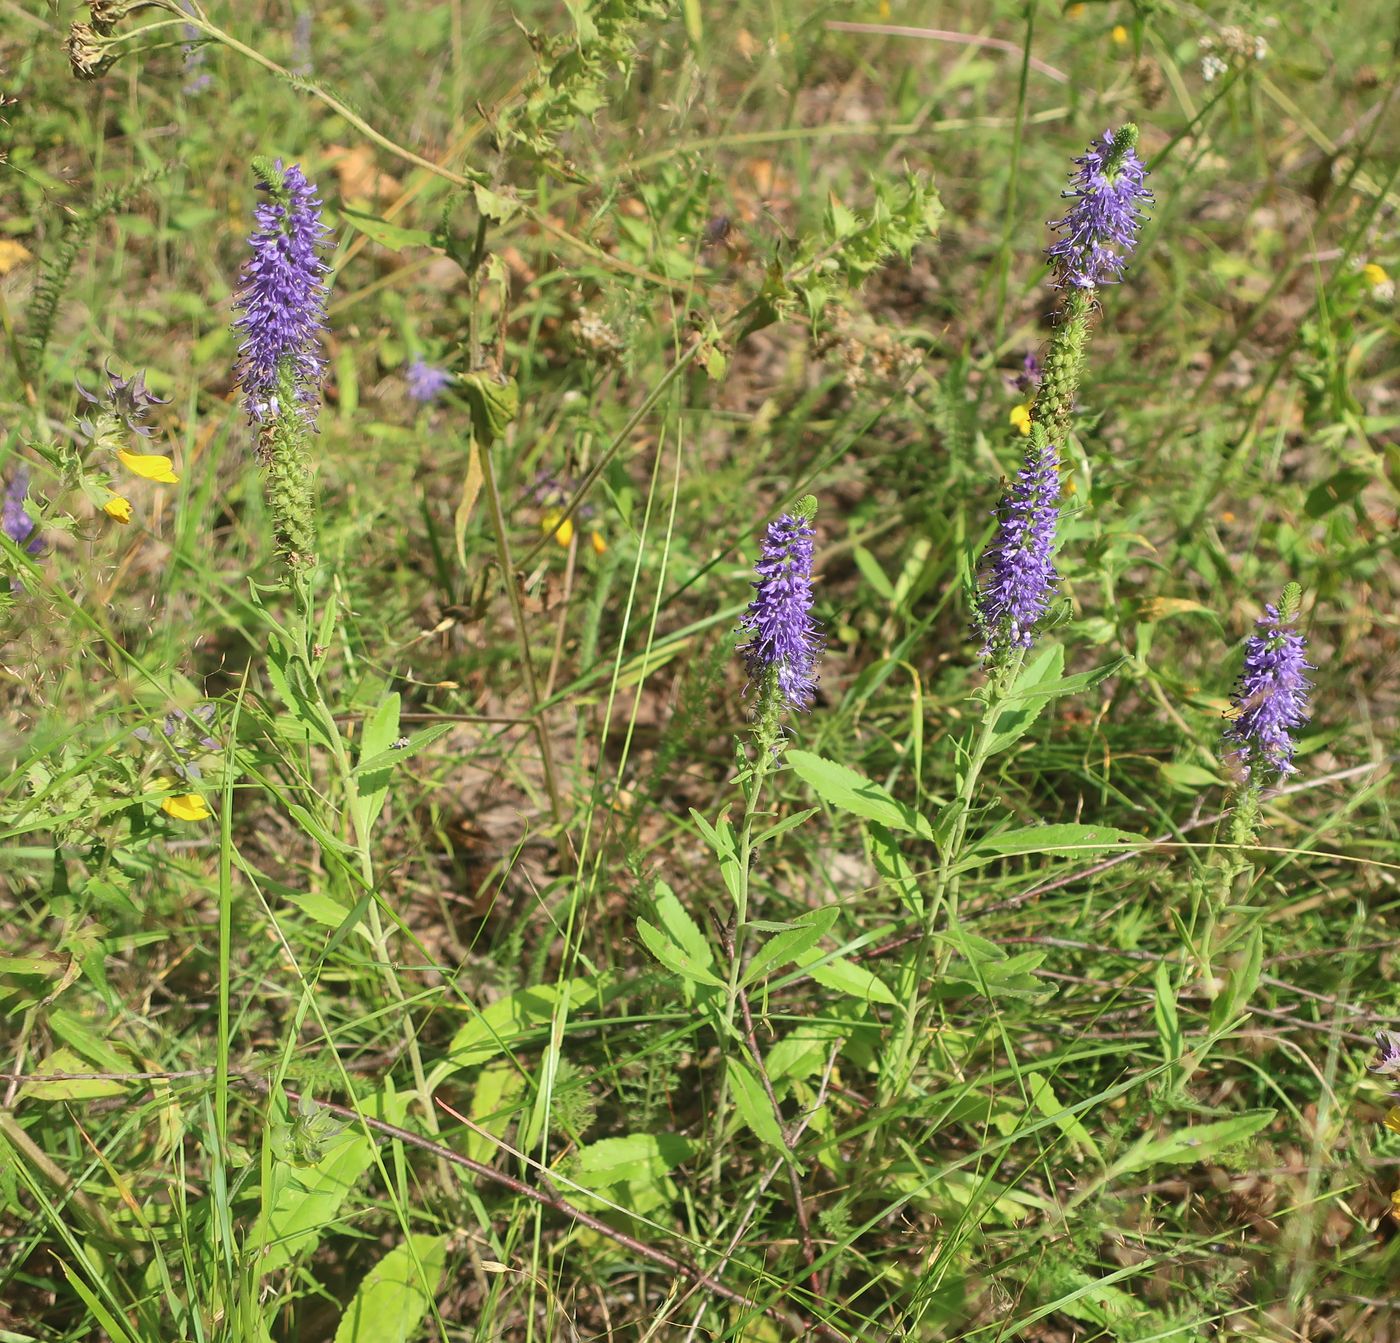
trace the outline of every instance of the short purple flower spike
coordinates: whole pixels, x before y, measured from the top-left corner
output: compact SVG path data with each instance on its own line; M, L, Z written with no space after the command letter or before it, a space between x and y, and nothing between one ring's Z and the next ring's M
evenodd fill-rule
M407 368L405 375L409 396L417 402L426 404L435 400L453 381L452 374L446 370L428 363L420 356L416 356Z
M997 509L999 529L984 555L976 619L977 631L985 642L980 654L985 661L1014 647L1029 648L1034 642L1034 626L1047 611L1060 581L1052 560L1058 522L1060 490L1058 448L1050 443L1039 449L1033 438L1016 479L1009 484Z
M1296 749L1292 734L1309 719L1308 693L1312 686L1305 673L1315 667L1306 660L1306 641L1274 605L1265 606L1265 614L1257 623L1258 631L1247 639L1243 666L1232 696L1231 720L1225 730L1225 739L1234 745L1233 758L1248 776L1254 761L1276 770L1282 776L1297 772L1291 761Z
M3 511L0 523L6 536L29 555L36 555L42 548L42 541L36 523L23 506L27 495L29 479L28 472L22 468L17 470L4 496Z
M1152 193L1143 185L1147 170L1135 151L1137 128L1127 125L1116 132L1109 130L1075 161L1079 168L1063 198L1074 201L1063 219L1051 223L1051 229L1062 235L1047 251L1049 262L1055 273L1054 286L1086 289L1120 280L1127 260L1136 247L1138 231L1146 217L1138 207L1153 202Z
M756 570L755 595L740 623L753 636L743 649L752 684L760 688L770 680L784 703L794 710L805 710L812 702L817 682L815 668L822 641L811 613L812 602L813 528L807 516L784 514L768 526Z
M248 240L253 254L243 267L243 282L236 304L243 314L233 325L243 336L235 375L247 398L250 419L263 424L293 410L312 428L319 400L319 390L325 371L320 334L326 329L327 268L319 254L331 232L321 219L321 204L316 190L296 164L284 170L279 160L258 187L269 196L254 208L258 228ZM289 391L296 404L283 406L281 399Z

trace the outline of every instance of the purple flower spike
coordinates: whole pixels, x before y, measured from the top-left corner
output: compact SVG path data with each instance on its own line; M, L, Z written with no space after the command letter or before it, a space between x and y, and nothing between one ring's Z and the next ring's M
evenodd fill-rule
M785 514L768 526L756 570L755 595L740 623L753 637L742 647L752 684L761 688L771 681L782 701L795 710L806 710L813 698L817 681L815 668L822 641L810 612L812 604L813 529L807 516Z
M1243 666L1232 696L1231 721L1225 730L1225 739L1236 746L1232 756L1247 776L1255 759L1285 775L1297 772L1291 761L1297 747L1291 734L1309 719L1308 693L1312 686L1305 673L1315 667L1306 660L1306 641L1274 605L1265 606L1265 614L1257 623L1258 631L1247 639Z
M319 254L331 232L322 220L319 195L296 164L283 170L280 160L273 166L271 179L259 184L268 195L253 211L259 227L248 240L253 254L243 267L243 283L236 304L243 314L233 325L243 336L235 375L247 399L250 418L261 424L293 411L313 428L325 366L320 335L326 328L327 268ZM284 380L297 404L281 405Z
M22 468L17 471L5 493L3 504L3 514L0 523L6 536L18 546L22 546L27 554L36 555L43 547L36 523L23 506L28 491L29 473Z
M1127 261L1136 247L1138 231L1146 217L1138 207L1153 202L1152 193L1143 185L1147 170L1135 151L1137 128L1125 125L1116 133L1110 130L1091 144L1086 154L1074 161L1080 166L1063 198L1073 201L1064 218L1050 224L1052 230L1062 235L1048 250L1049 263L1055 272L1054 287L1091 288L1120 280Z
M417 402L426 404L435 400L453 381L452 374L446 370L428 363L420 356L416 356L407 368L405 375L409 396Z
M1031 648L1035 623L1047 612L1060 580L1052 560L1058 520L1059 477L1058 449L1053 443L1039 450L1033 438L1017 477L1009 484L997 509L999 524L997 533L984 555L976 621L978 632L985 642L980 654L985 661L1013 647Z

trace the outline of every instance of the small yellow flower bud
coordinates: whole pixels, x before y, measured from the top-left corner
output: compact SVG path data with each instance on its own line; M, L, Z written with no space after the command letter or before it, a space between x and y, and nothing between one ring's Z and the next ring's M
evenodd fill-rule
M128 500L118 495L113 495L102 504L104 511L117 522L124 525L129 524L132 514L132 506Z
M1129 35L1127 29L1122 25L1115 25L1111 31L1110 35L1113 42L1117 45L1122 46L1127 44L1129 40Z

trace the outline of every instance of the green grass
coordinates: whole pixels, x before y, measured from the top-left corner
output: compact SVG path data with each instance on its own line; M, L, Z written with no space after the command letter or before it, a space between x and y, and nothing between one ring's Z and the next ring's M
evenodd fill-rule
M90 83L69 73L63 14L24 0L3 8L0 251L0 475L26 468L45 552L4 545L3 733L9 772L0 800L0 1340L272 1340L1266 1340L1390 1338L1398 1161L1371 1035L1400 1016L1392 975L1400 852L1394 803L1399 331L1382 272L1400 276L1396 59L1385 4L1079 5L590 4L586 61L562 6L318 5L306 37L293 6L212 4L203 91L187 92L179 28L158 8L120 22L121 59ZM1102 292L1069 444L1058 560L1067 602L1043 638L1083 680L987 759L966 813L958 751L983 711L968 591L1000 487L1021 453L1011 379L1054 332L1042 254L1072 157L1108 124L1138 123L1157 204L1124 284ZM326 401L314 445L320 566L289 588L233 368L232 299L253 217L256 155L302 164L335 226ZM735 640L762 526L809 491L817 497L821 694L775 759L756 748ZM1219 734L1244 634L1288 582L1300 583L1317 687L1294 781L1265 797L1255 844L1232 844ZM125 528L103 513L109 458L79 448L72 378L96 387L105 360L166 396L149 449L174 459L175 485L109 472L134 512ZM403 371L416 353L469 377L430 408L408 399ZM513 378L520 404L482 457L483 397ZM1228 54L1228 24L1268 45L1205 81L1203 37ZM161 731L168 712L214 704L211 747ZM581 491L567 531L533 489L543 475ZM201 795L209 816L185 821L160 806L176 785ZM933 37L829 28L829 22L928 27Z

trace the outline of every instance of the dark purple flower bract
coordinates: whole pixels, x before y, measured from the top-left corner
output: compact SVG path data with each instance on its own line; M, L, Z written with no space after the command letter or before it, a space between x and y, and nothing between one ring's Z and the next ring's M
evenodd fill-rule
M756 570L755 595L740 623L753 636L743 649L752 684L761 687L770 678L782 700L795 711L808 708L814 695L817 679L815 669L822 642L810 612L812 604L813 527L805 517L784 514L768 526Z
M322 277L328 272L319 251L331 233L322 221L319 195L296 164L284 170L279 160L272 168L279 179L259 184L268 195L253 211L259 227L248 240L253 254L243 268L243 281L236 305L244 314L234 323L243 336L235 375L247 398L250 418L259 422L273 420L286 411L295 411L309 424L313 424L325 369L320 336L326 328L325 302L328 288ZM293 407L280 404L284 375L296 403Z
M409 396L414 400L425 404L435 400L437 396L453 382L452 374L446 370L428 363L419 355L412 360L405 373Z
M984 660L1013 647L1029 648L1033 642L1033 627L1048 609L1059 582L1052 558L1059 511L1058 449L1052 444L1038 450L1033 439L1016 478L1009 484L998 507L999 528L983 557L976 626L985 643L980 653Z
M1153 202L1152 194L1144 185L1146 169L1135 151L1136 129L1122 127L1116 134L1110 130L1091 144L1086 154L1074 160L1079 167L1063 197L1073 202L1063 219L1051 223L1051 229L1062 235L1048 250L1049 263L1055 271L1055 285L1085 289L1118 281L1137 242L1138 229L1146 217L1138 207Z
M1297 772L1291 761L1296 749L1292 734L1309 719L1308 693L1312 686L1305 673L1315 668L1306 659L1306 641L1274 605L1267 605L1254 633L1246 641L1244 664L1232 696L1231 720L1225 730L1226 740L1234 744L1233 757L1247 774L1255 761L1275 769L1281 776Z

